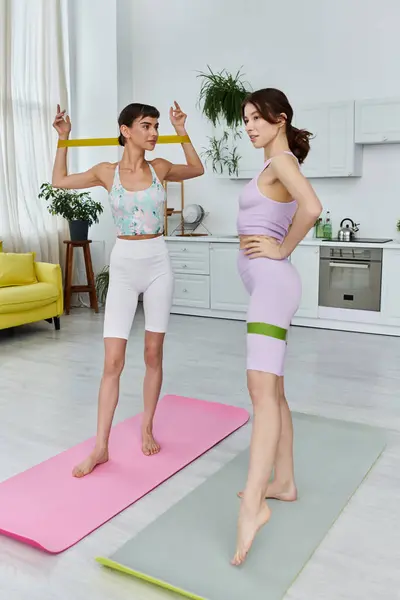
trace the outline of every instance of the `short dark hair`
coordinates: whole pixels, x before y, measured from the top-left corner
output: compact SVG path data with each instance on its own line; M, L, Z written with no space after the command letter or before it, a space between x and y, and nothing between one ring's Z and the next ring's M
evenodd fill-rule
M133 123L137 118L144 117L159 118L160 114L158 110L153 106L145 104L139 103L132 103L125 107L121 112L118 119L118 124L120 128L123 124L124 126L131 127ZM118 141L121 146L125 146L125 137L121 133L118 138Z

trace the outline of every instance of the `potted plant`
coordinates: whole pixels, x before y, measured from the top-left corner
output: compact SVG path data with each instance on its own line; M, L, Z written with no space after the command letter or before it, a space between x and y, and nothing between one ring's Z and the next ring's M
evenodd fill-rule
M227 167L229 175L238 174L240 157L237 152L236 140L242 136L239 128L242 122L241 106L249 91L242 79L242 74L239 70L234 76L225 69L215 74L208 65L208 73L201 72L198 76L202 81L199 97L199 105L202 105L202 112L215 128L219 125L223 129L221 139L216 136L209 138L210 146L203 154L206 160L212 162L213 171L222 174L223 170Z
M206 162L210 161L212 164L213 173L223 174L224 168L227 168L229 175L238 174L240 156L237 151L237 147L229 148L229 134L225 131L220 139L218 139L214 136L208 138L209 142L209 148L204 150L202 154Z
M103 207L101 203L94 201L91 197L89 192L78 192L74 190L55 188L49 183L43 183L40 189L39 198L46 200L48 203L48 211L53 215L58 215L66 219L69 223L70 237L72 241L83 241L88 239L88 231L90 226L99 222L99 215L103 213Z
M105 303L109 285L109 266L106 265L101 271L97 274L95 283L96 287L96 291L99 302L104 305Z

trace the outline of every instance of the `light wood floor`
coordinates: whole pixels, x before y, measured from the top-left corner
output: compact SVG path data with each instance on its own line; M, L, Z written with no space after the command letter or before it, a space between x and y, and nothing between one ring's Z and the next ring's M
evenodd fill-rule
M292 328L287 365L287 397L294 410L378 426L389 430L389 445L380 460L287 594L287 600L400 600L400 339L394 338L299 328ZM83 308L62 319L62 331L56 332L46 322L21 328L12 336L0 331L0 481L5 479L93 435L95 431L98 386L103 364L102 317ZM93 560L97 554L109 555L248 445L250 428L245 427L181 472L68 551L60 555L50 556L0 536L0 598L6 600L167 600L176 596L99 567ZM204 398L249 407L244 368L244 323L173 315L166 344L164 392ZM123 377L116 422L141 411L141 392L143 369L143 317L139 311L128 348L127 365Z

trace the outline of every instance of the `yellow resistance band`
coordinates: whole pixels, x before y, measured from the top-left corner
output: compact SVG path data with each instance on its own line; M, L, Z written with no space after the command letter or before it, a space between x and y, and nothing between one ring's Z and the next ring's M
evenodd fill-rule
M58 147L61 148L66 147L101 146L112 146L119 145L118 138L91 138L93 139L59 140L58 143ZM160 144L185 143L190 143L190 139L189 136L167 135L159 136L157 143Z

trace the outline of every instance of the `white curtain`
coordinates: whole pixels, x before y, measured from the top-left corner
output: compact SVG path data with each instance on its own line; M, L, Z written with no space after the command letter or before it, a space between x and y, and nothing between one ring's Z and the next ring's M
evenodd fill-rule
M0 238L6 251L35 251L38 260L56 263L62 261L63 240L69 238L65 221L48 213L46 202L37 198L42 183L50 182L57 141L57 135L51 126L58 103L68 109L68 37L66 0L0 0Z

